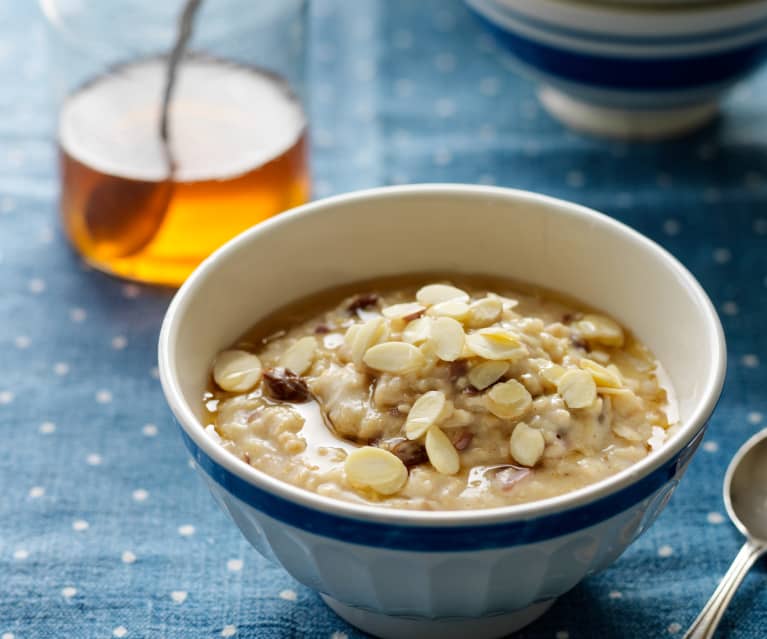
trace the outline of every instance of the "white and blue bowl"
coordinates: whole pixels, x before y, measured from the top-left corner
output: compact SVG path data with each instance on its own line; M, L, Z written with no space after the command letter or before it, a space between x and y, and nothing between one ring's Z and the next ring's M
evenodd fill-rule
M540 100L554 116L577 129L614 137L659 138L679 134L703 125L715 115L724 93L767 58L767 2L763 0L739 0L703 4L641 5L603 4L573 0L466 0L506 48L520 71L540 83Z
M384 637L485 638L502 636L532 621L584 577L609 565L652 523L667 502L698 445L721 390L725 367L725 346L720 323L711 302L691 274L665 250L624 225L582 206L526 192L488 187L452 185L423 185L375 189L313 202L261 224L238 236L205 261L181 288L169 308L159 338L159 368L165 396L182 430L184 442L217 501L258 551L283 566L294 578L319 592L337 614L370 633ZM567 293L608 312L629 325L665 365L678 397L680 421L664 446L635 465L607 479L568 494L523 505L471 511L407 511L333 500L280 481L250 466L221 447L203 431L202 399L212 358L263 316L291 301L332 286L377 276L428 271L479 273L509 277Z

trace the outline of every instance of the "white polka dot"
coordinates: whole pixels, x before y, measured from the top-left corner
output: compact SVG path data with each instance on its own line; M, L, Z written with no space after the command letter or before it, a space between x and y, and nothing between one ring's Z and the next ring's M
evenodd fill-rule
M618 208L628 208L632 206L634 202L634 197L631 193L625 192L621 192L616 195L615 199L615 203Z
M128 630L123 626L117 626L112 632L113 636L116 637L121 638L127 635L128 634Z
M445 118L453 116L456 112L456 107L455 103L452 99L448 98L439 98L435 103L435 113L440 117Z
M136 555L132 552L127 550L122 553L121 558L122 562L126 564L133 564L137 560Z
M495 140L497 136L496 131L493 125L485 124L480 127L479 132L479 136L482 141L486 142L490 142Z
M35 294L39 294L45 291L46 287L45 283L42 279L38 278L34 278L28 282L28 289L31 293Z
M228 570L232 572L238 572L242 570L243 564L243 560L239 559L229 559L226 565Z
M69 599L73 597L77 594L77 589L71 586L67 586L69 587L65 587L60 591L62 596L68 599Z
M150 376L154 379L159 379L159 371L158 367L152 367L150 370Z
M288 589L279 592L279 597L285 600L290 601L297 601L297 594L295 591Z
M414 87L412 82L407 79L402 78L396 80L394 85L395 91L398 97L408 97L412 95Z
M623 596L622 592L616 590L612 590L608 595L610 599L619 599L623 597Z
M14 339L14 343L17 349L27 349L31 344L31 339L27 336L22 335L18 336Z
M110 391L106 390L101 390L96 393L96 402L103 404L109 404L112 400L112 395Z
M717 203L721 201L721 193L718 188L713 187L709 187L704 190L702 196L704 202L709 203Z
M727 248L718 248L713 251L713 258L715 262L719 264L723 264L727 263L731 260L732 256L731 251Z
M133 491L132 496L133 500L137 502L141 502L146 501L149 495L148 491L144 489L137 489Z
M79 532L83 532L89 528L89 523L84 520L75 520L72 525L73 530Z
M494 77L486 77L481 80L479 86L479 90L482 95L490 97L493 97L498 95L500 91L500 82L498 78Z
M659 547L657 553L659 557L669 557L673 554L673 550L671 546L667 545L662 545L664 546Z
M95 453L87 454L86 461L87 465L96 466L101 465L103 460L100 454Z
M680 623L674 622L670 624L669 625L667 629L670 634L674 634L678 633L681 629L683 627L679 624Z
M726 315L730 316L734 316L738 314L739 310L737 303L733 301L727 301L722 304L722 312Z
M678 235L681 229L681 225L677 220L673 219L666 219L663 224L663 230L666 235L670 236L674 236Z
M656 177L656 181L658 185L662 188L669 188L672 184L672 176L667 173L659 173Z
M233 625L226 625L222 630L220 634L221 634L222 637L231 637L235 635L237 631L237 628Z
M29 556L29 551L25 549L21 548L16 550L15 550L13 554L13 558L16 560L24 560L28 558Z
M15 635L13 633L7 632L8 633L3 633L0 637L0 639L15 639Z
M56 431L56 426L53 422L47 421L40 424L39 428L39 432L43 434L50 434Z
M126 336L119 335L114 337L111 341L111 345L113 349L118 350L122 350L126 347L128 342Z
M84 322L87 317L87 313L84 309L80 308L72 308L69 313L71 321L78 323Z
M713 441L707 441L703 443L703 448L706 452L713 453L718 451L719 450L719 446L717 442Z
M584 174L580 171L576 170L572 170L567 173L566 180L568 186L575 188L579 188L583 186L585 182L585 178Z
M56 375L61 376L66 376L70 371L70 367L68 363L62 362L56 362L53 367L53 371Z
M755 368L759 366L760 362L758 357L754 354L746 354L742 356L741 361L742 365L748 368Z
M191 536L195 534L195 526L187 524L179 527L178 529L178 533L183 536Z
M348 639L348 637L347 633L340 631L336 631L331 634L330 639Z
M10 391L5 390L0 392L0 405L6 405L11 403L14 399L14 394Z
M39 498L45 495L45 489L39 486L35 486L30 489L29 493L29 497L32 498Z
M129 283L122 286L121 290L122 296L127 299L134 299L140 296L141 292L141 288L135 284Z
M0 213L9 213L14 209L16 204L14 200L10 197L6 196L0 200Z
M395 32L393 38L393 43L395 48L403 50L408 49L412 46L413 42L413 37L412 33L406 30L400 29Z
M559 630L561 631L557 631L555 635L555 639L569 639L570 635L568 631L564 630Z
M185 591L172 591L170 594L171 598L174 602L179 604L184 602L188 598L188 593Z
M753 232L759 235L763 235L767 234L767 218L757 218L753 224Z
M757 411L753 411L748 413L747 418L748 422L753 425L760 424L763 420L763 414Z
M716 525L723 523L725 520L724 516L718 512L710 512L707 516L708 523Z
M496 185L496 177L491 174L481 174L478 179L479 184L486 185Z
M153 437L157 435L158 429L156 425L150 423L142 426L142 431L143 435L149 437Z
M710 160L715 156L716 152L716 147L711 143L704 143L698 147L697 152L698 157L703 160Z
M456 60L455 56L451 53L441 53L436 56L434 60L434 64L438 71L445 73L450 72L454 70L456 65Z
M447 149L438 149L434 152L433 157L433 163L437 166L445 166L451 163L452 159L452 153Z

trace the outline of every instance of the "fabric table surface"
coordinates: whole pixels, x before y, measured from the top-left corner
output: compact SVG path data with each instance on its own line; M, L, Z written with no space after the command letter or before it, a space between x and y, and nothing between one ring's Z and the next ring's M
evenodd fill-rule
M44 23L35 2L0 1L0 434L0 637L4 639L279 637L342 639L364 636L328 611L317 595L256 554L215 503L191 466L156 379L156 340L171 291L119 281L86 268L65 243L58 225L52 107L49 102ZM568 132L539 108L533 85L515 75L509 59L458 0L315 1L311 9L311 111L315 198L376 185L432 181L495 184L533 190L583 203L622 220L665 246L698 277L720 311L729 344L728 382L705 439L673 499L655 525L610 568L585 580L518 636L529 639L680 637L712 592L743 541L724 513L720 490L727 463L744 439L765 426L767 375L767 75L761 73L733 91L718 122L690 137L657 145L601 141ZM756 639L767 637L767 592L764 562L749 575L724 619L721 637Z

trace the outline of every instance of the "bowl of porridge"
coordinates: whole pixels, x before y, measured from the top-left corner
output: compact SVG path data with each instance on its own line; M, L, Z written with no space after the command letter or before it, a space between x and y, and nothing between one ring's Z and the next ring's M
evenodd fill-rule
M249 230L210 256L178 292L163 323L159 351L161 381L186 445L217 501L257 550L319 593L335 612L361 629L382 637L498 637L518 629L544 613L555 599L588 575L609 565L653 522L670 497L700 441L724 382L725 350L721 326L708 297L687 270L653 242L606 216L570 203L520 191L460 185L425 185L376 189L314 202Z

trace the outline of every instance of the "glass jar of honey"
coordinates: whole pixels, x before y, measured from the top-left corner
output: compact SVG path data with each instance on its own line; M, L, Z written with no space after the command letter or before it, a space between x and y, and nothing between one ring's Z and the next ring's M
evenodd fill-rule
M60 174L60 214L67 237L88 263L104 271L130 279L178 286L199 262L228 239L256 223L309 199L307 120L303 106L306 0L198 0L188 41L180 53L166 115L167 138L162 138L163 98L168 82L169 63L189 0L122 0L119 4L97 0L39 0L49 23L49 47L58 117L57 134Z

